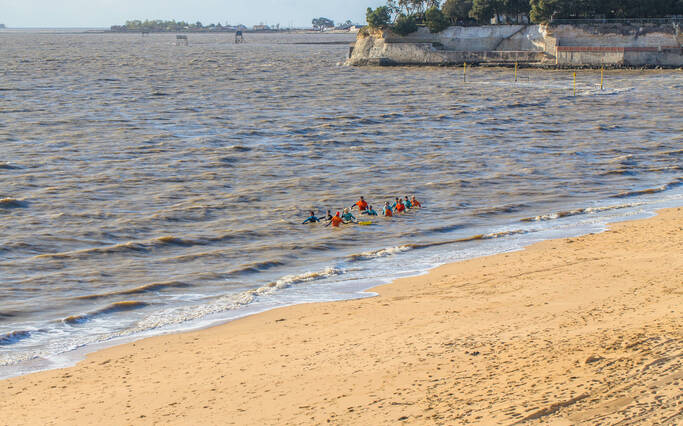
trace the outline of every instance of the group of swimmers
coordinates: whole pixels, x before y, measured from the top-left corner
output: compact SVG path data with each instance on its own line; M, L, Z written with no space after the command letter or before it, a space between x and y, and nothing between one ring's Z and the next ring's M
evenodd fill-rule
M325 226L339 227L341 224L356 223L360 223L357 219L350 211L357 207L359 211L360 215L375 216L379 214L365 200L362 195L360 199L349 208L344 208L343 213L337 212L333 217L331 210L327 210L326 218L322 219L316 217L314 211L310 211L310 216L302 224L313 223L319 223L326 219L327 223ZM422 207L421 203L413 196L411 197L405 196L405 198L396 197L393 205L386 201L382 209L382 216L391 217L395 215L404 213L409 209L418 208Z

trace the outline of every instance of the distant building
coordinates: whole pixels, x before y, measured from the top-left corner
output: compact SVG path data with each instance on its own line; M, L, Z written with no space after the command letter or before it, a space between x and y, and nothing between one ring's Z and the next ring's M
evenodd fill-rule
M270 28L268 25L262 24L257 24L259 25L254 25L253 28L254 31L261 31L270 30Z

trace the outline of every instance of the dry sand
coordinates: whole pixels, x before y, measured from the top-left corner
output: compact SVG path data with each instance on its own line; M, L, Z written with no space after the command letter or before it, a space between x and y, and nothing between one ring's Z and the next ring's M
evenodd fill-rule
M683 424L682 318L683 284L683 208L664 210L657 218L613 225L608 233L540 243L522 251L481 258L441 267L422 277L404 279L377 289L380 296L371 299L295 306L271 311L198 332L152 338L94 353L75 367L39 373L0 382L0 424L320 424L375 424L408 422L413 424L516 423Z

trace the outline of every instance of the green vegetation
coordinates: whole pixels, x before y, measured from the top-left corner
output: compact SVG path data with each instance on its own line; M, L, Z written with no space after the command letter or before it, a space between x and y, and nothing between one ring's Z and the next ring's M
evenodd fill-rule
M440 32L450 24L463 25L501 23L546 23L556 19L588 19L653 18L683 15L683 0L444 0L387 0L387 5L367 10L367 21L370 27L379 28L391 28L399 34L407 34L414 31L412 24L427 26L431 32Z
M547 22L553 19L592 18L651 18L664 17L683 14L683 1L679 0L530 0L531 9L530 16L533 22Z
M389 24L391 20L391 9L387 6L382 6L375 9L367 8L366 15L366 19L370 27L377 28L386 28Z
M442 7L442 11L449 19L452 24L459 24L463 25L472 21L472 19L469 14L472 8L473 3L472 0L446 0Z
M408 16L404 14L400 14L396 19L396 20L392 26L392 30L398 34L404 36L411 33L415 32L418 28L417 23L413 15Z
M447 28L450 24L449 20L443 12L437 7L433 6L428 9L425 13L425 23L426 25L432 33L437 33L442 31Z
M184 21L179 21L147 20L143 21L137 20L129 20L123 25L110 27L111 31L116 32L193 32L216 31L234 31L235 27L224 26L219 23L215 24L204 25L200 22L192 23L188 23Z

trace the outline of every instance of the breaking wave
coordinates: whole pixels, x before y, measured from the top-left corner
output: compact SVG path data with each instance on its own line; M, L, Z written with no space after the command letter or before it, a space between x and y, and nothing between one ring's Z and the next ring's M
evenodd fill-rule
M22 340L29 338L31 335L31 331L13 331L0 336L0 346L10 345Z
M646 189L642 190L629 191L623 192L613 196L613 198L624 198L628 197L644 195L657 193L669 190L677 187L683 184L683 178L679 178L669 183L659 187Z
M635 207L645 203L630 203L628 204L598 207L580 208L572 210L558 212L520 219L522 221L526 222L543 221L552 220L572 216L591 213L596 213L613 210Z
M70 316L64 319L63 322L72 325L84 323L96 317L114 313L134 310L143 308L149 305L148 303L137 301L123 301L113 303L105 307L86 314Z
M202 318L207 316L241 308L254 302L258 297L268 295L280 290L299 284L323 279L342 274L346 271L340 268L328 267L321 271L311 272L300 274L284 276L278 280L257 288L230 295L222 296L210 303L199 305L168 309L163 311L154 313L137 323L136 327L128 332L135 333L165 326L175 325Z
M172 282L152 283L131 289L100 294L95 294L76 297L72 299L79 300L92 300L111 297L115 296L139 294L159 291L168 288L184 288L192 286L186 282L170 281Z
M370 251L365 252L357 254L353 254L348 257L349 261L358 261L369 260L382 257L398 254L412 249L411 245L403 245L401 246L393 247Z

